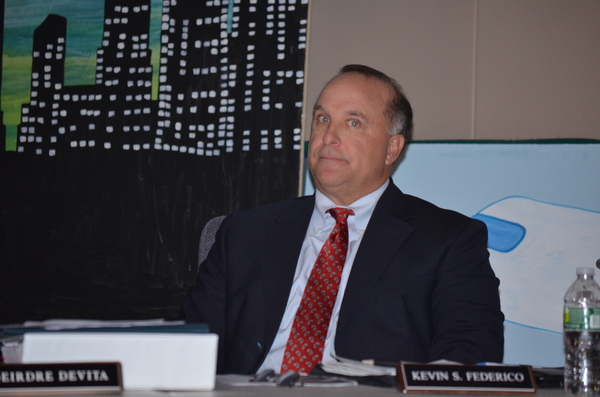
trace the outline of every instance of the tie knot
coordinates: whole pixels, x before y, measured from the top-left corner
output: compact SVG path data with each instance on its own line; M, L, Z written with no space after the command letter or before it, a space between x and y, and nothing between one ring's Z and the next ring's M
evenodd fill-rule
M339 207L333 207L335 208L330 208L327 212L337 221L335 222L339 222L341 221L345 223L346 221L348 216L353 215L354 215L354 211L352 209Z

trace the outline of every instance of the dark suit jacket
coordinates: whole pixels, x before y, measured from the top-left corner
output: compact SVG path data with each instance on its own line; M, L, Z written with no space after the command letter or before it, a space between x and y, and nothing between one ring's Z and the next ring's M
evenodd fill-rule
M501 362L503 357L503 315L500 310L497 280L488 262L487 235L484 224L454 212L441 209L423 200L404 194L391 182L376 206L357 253L345 292L339 317L335 346L336 355L347 358L426 362L441 359L470 363L484 361ZM217 233L216 242L199 271L196 285L191 288L183 307L187 322L207 322L212 332L219 334L218 373L253 373L259 368L274 339L284 312L299 255L314 206L314 195L236 213L227 217Z

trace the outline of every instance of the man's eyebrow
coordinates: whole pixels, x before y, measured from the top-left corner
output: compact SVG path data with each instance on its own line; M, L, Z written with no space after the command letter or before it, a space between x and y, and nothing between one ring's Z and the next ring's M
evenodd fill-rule
M323 111L323 107L321 105L317 104L315 104L313 108L313 115L318 111Z
M367 118L365 114L361 112L352 110L351 110L344 113L348 116L357 117L363 119L363 120L367 120ZM313 108L313 116L317 111L321 111L325 112L324 108L320 105L319 104L315 104Z
M345 113L349 116L353 116L366 120L367 118L365 114L361 112L357 111L350 110Z

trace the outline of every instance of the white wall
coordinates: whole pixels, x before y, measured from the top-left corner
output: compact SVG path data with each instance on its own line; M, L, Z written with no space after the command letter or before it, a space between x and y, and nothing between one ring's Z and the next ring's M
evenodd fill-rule
M415 111L415 140L466 139L487 140L491 139L600 138L600 0L311 0L311 7L307 83L307 127L314 102L323 85L345 63L361 63L375 67L396 78L404 87Z

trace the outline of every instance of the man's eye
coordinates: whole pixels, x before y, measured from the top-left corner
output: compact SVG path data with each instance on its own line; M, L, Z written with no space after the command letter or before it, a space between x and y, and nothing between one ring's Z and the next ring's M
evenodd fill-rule
M352 127L359 127L360 125L360 123L356 120L351 120L347 123Z
M317 121L321 123L325 123L329 122L329 120L327 116L318 116L317 119Z

